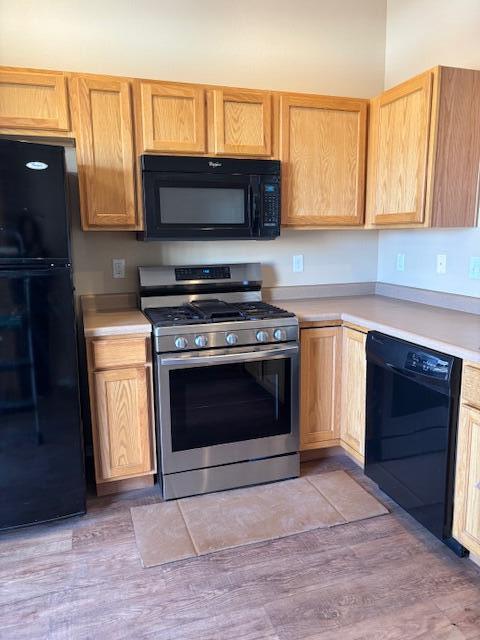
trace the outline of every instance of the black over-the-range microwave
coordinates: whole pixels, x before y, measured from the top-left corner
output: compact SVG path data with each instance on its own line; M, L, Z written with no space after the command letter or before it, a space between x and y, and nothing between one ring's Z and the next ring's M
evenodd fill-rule
M145 155L141 157L144 216L144 231L137 235L142 240L252 239L259 240L275 239L280 233L280 162L275 160L264 160L200 157L160 156Z

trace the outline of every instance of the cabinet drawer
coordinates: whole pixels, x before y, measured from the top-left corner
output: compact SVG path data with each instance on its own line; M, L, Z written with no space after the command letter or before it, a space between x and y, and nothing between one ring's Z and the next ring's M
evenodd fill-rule
M480 409L480 369L469 365L464 365L462 380L462 402Z
M147 360L147 345L146 338L126 338L111 340L96 340L92 341L93 368L98 369L120 367L138 364L144 364Z

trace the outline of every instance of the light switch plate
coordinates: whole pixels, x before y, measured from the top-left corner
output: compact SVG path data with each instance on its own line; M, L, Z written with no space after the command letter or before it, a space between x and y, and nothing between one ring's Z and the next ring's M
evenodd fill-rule
M401 272L405 271L405 254L403 253L399 253L397 254L396 263L396 270Z
M480 257L471 257L470 259L469 272L469 277L472 279L480 279Z
M436 259L436 270L437 274L445 274L447 270L447 256L444 254L437 254Z
M116 258L112 259L112 274L113 278L125 278L125 267L126 263L125 259L114 259Z
M298 254L300 255L295 255L293 256L292 265L293 272L303 272L304 268L304 262L303 258L304 258L302 254Z

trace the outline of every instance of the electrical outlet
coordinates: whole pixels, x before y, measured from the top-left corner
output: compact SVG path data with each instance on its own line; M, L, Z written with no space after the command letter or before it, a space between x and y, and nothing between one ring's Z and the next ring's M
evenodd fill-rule
M396 263L396 270L401 272L405 271L405 254L403 253L399 253L397 254Z
M447 270L447 256L444 254L437 254L436 259L436 270L437 274L445 274Z
M126 263L125 259L114 258L113 260L112 258L112 274L113 278L125 278L125 267Z
M470 259L469 272L469 277L472 279L480 279L480 257L471 257Z
M304 255L300 254L298 255L294 255L293 257L292 266L293 272L303 272L304 268L303 256Z

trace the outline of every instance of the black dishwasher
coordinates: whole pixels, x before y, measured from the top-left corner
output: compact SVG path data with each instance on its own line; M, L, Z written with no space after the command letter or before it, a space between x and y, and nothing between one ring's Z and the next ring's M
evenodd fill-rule
M461 373L461 359L434 351L376 332L369 332L366 343L367 372L366 441L365 472L383 491L459 555L465 555L465 549L451 537L457 424Z

